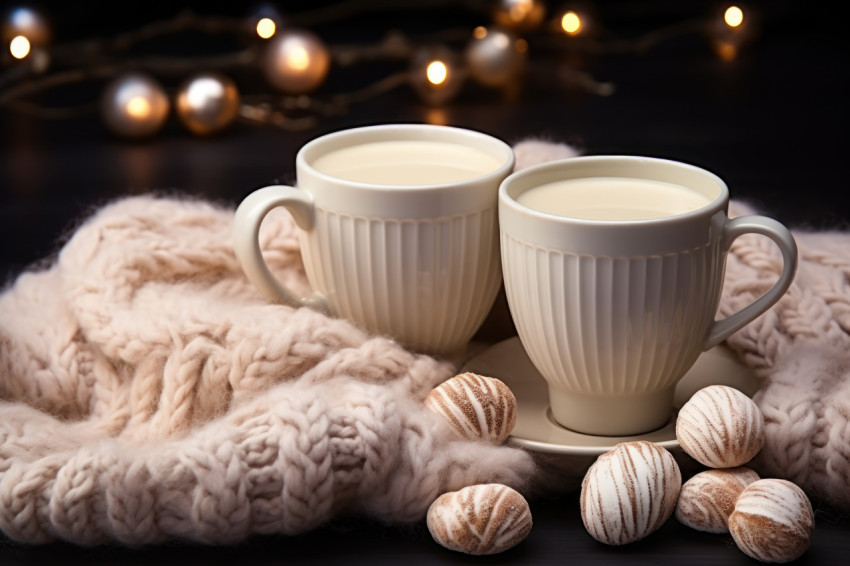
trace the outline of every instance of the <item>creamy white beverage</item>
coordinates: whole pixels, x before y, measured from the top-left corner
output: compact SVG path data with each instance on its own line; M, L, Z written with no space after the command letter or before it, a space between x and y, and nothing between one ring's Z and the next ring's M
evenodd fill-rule
M613 221L644 220L668 217L696 210L710 204L713 200L696 191L676 184L646 179L618 177L588 177L555 181L531 188L518 196L516 201L531 209L565 217L592 220Z
M475 148L455 143L431 141L397 141L393 140L358 144L332 151L320 156L311 162L312 167L321 173L344 180L379 185L393 185L414 186L452 183L472 179L494 171L504 163L489 154Z

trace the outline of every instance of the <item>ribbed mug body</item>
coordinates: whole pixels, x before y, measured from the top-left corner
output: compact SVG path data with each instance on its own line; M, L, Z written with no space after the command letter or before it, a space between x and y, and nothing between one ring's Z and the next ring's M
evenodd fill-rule
M499 212L503 274L508 305L524 349L548 385L551 415L559 424L582 433L621 436L643 433L663 426L672 416L674 387L704 351L718 305L724 275L728 194L725 185L715 175L685 164L649 158L602 156L577 158L537 166L511 175L500 185ZM643 220L590 220L561 216L526 207L516 199L528 189L562 179L589 177L637 178L678 184L702 194L705 205L685 213Z
M334 314L356 321L370 331L391 336L407 347L416 351L447 353L456 352L467 344L487 316L501 285L496 199L491 206L446 217L415 219L371 218L338 213L317 207L313 230L301 232L305 270L313 286L321 291Z
M551 407L560 423L578 430L597 415L607 415L613 425L617 415L626 416L635 430L651 430L663 425L669 417L675 385L702 353L707 331L713 322L721 290L723 262L720 238L704 246L661 255L617 257L568 253L530 243L504 233L502 245L507 300L522 343L528 355L555 394L550 396ZM649 411L645 418L636 410L640 404L658 405L662 408Z
M254 190L238 205L234 219L234 251L243 271L267 299L297 308L305 307L345 318L372 333L387 336L416 352L453 357L460 355L488 315L501 284L498 220L498 188L514 167L515 157L509 144L483 133L460 128L422 124L383 124L333 132L309 141L296 154L297 186L273 185ZM278 280L266 264L258 238L264 217L275 207L286 207L298 228L301 256L313 294L303 297Z
M514 166L513 151L505 142L479 132L443 126L419 125L385 125L352 129L331 134L306 145L297 155L296 166L299 183L311 196L311 220L309 228L300 231L305 270L311 285L323 298L332 313L348 319L374 333L390 336L412 351L438 355L458 355L482 324L495 301L501 282L498 218L498 187ZM447 142L472 148L493 157L499 167L463 181L417 185L384 185L340 179L317 170L312 164L332 150L373 142L418 141Z

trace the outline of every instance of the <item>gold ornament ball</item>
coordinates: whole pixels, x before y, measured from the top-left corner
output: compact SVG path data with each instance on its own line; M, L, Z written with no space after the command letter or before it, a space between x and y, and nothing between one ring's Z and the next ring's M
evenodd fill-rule
M176 109L178 117L188 130L199 136L210 135L223 131L232 124L238 114L240 99L239 91L235 83L228 77L215 73L201 73L190 78L180 87L176 100Z
M520 32L533 30L539 26L543 20L545 15L545 6L541 0L500 0L495 9L493 16L495 23L500 26Z
M505 86L514 81L523 69L527 58L527 44L509 31L497 29L483 30L477 30L466 51L466 57L469 73L476 82L489 87L498 87Z
M107 127L116 134L131 138L139 138L149 136L159 131L167 119L170 107L169 99L161 85L150 76L142 73L130 73L116 78L106 87L101 100L101 116Z
M285 93L300 94L311 92L320 86L328 74L331 60L329 52L323 41L316 35L306 30L289 28L281 31L268 43L263 70L268 81L276 88Z

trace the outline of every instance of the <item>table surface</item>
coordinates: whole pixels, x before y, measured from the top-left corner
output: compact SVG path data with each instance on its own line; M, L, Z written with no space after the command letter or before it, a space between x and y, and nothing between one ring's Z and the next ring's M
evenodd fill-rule
M481 130L514 144L531 137L572 144L585 154L636 154L677 159L710 169L727 181L733 198L745 200L794 229L848 229L850 196L846 186L847 44L830 30L829 16L812 8L807 11L788 1L758 5L762 17L759 36L732 61L721 61L702 37L687 36L663 42L647 52L598 55L575 61L577 68L616 87L609 97L556 87L552 73L537 68L513 96L471 85L442 109L424 105L405 87L352 105L347 113L322 118L311 128L299 131L239 123L222 135L201 139L191 136L172 121L151 141L129 142L108 135L95 112L64 120L40 119L0 107L0 274L8 282L24 269L52 255L78 220L101 204L126 195L154 192L205 198L234 205L258 186L293 179L294 152L309 139L330 131L374 123L435 122ZM0 538L0 562L7 564L85 563L90 564L259 564L306 560L315 563L402 561L409 564L485 562L560 563L750 563L728 536L695 532L672 520L648 539L622 548L608 548L590 539L581 524L576 493L532 499L534 527L527 541L499 556L475 559L443 549L432 541L423 523L399 527L380 525L361 518L342 518L321 529L296 537L261 537L233 547L213 548L175 543L141 550L110 547L83 549L65 543L29 548ZM667 23L705 13L711 3L650 2L598 2L598 12L621 37L632 38ZM816 530L811 549L798 562L814 564L845 563L850 551L850 516L816 502ZM393 25L454 25L453 13L444 9L411 15L392 14ZM65 8L54 24L79 34L103 32L89 17ZM352 73L338 79L332 72L325 93L360 86ZM156 10L134 14L137 23L174 13L156 4ZM338 32L349 41L370 28ZM376 28L391 27L375 16L370 20ZM61 95L77 99L87 91Z

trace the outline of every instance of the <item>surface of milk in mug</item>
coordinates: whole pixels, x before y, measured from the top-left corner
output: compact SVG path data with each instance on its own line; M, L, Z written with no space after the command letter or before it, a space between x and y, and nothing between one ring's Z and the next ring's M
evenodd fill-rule
M373 142L354 145L329 152L312 161L313 168L322 173L341 179L369 184L414 186L452 183L473 179L498 169L504 162L489 154L472 147L456 143L429 141L406 140Z
M699 209L713 201L697 191L676 184L639 178L617 177L588 177L561 180L543 184L528 190L518 196L517 202L531 209L559 216L579 219L609 221L647 220L668 217Z

